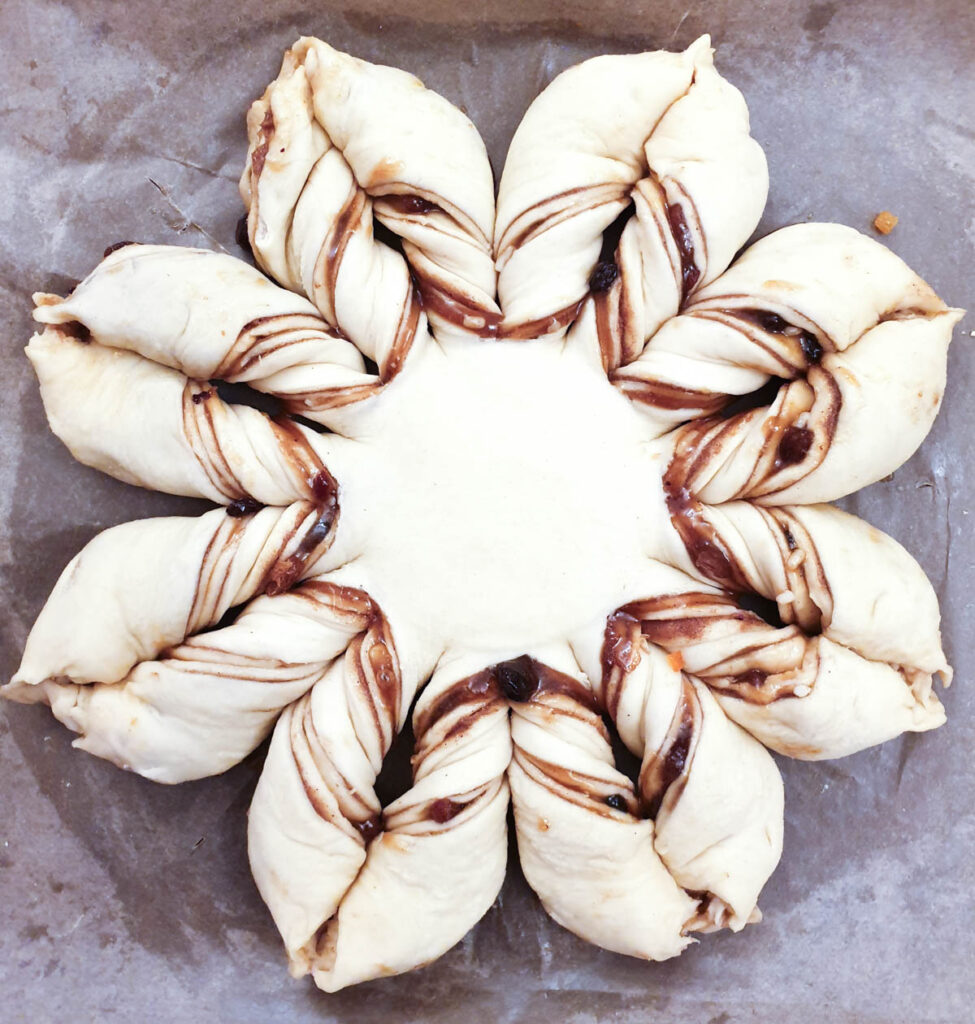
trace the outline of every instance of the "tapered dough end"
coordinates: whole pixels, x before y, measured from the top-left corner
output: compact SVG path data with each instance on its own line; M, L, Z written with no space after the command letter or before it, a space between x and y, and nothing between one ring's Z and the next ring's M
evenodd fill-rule
M180 757L180 751L171 749L172 734L135 693L122 685L91 684L87 685L48 681L22 690L29 690L28 702L48 704L55 718L78 736L72 743L72 747L108 761L123 770L135 772L152 781L170 785L216 773L212 771L193 771L193 750L183 751L190 756ZM225 770L241 758L237 757L220 766L219 770ZM203 759L213 760L214 751L207 750Z
M8 682L0 686L0 696L17 703L26 704L49 704L43 685L29 683L15 676Z
M195 520L175 517L127 522L98 534L74 557L62 573L29 634L22 659L11 685L34 685L50 679L82 682L117 681L138 661L153 658L160 649L185 638L186 609L192 604L198 569L213 531L212 512ZM163 608L138 596L165 591L170 599Z
M248 814L248 854L253 877L280 933L289 959L289 970L293 977L300 977L310 972L319 927L332 916L366 859L365 845L348 831L318 815L308 798L292 752L290 735L293 706L279 718Z
M209 479L184 436L183 407L187 380L182 374L124 350L78 341L54 324L32 337L26 351L39 382L42 401L50 428L80 463L91 466L127 483L182 495L199 496L218 502L227 500Z
M881 322L846 351L825 356L822 364L834 378L841 402L836 426L823 462L795 484L757 499L761 505L795 504L835 500L868 485L897 470L916 452L927 436L940 409L947 380L947 355L953 332L964 311L947 309L921 317Z
M654 849L653 823L646 819L594 816L590 811L560 798L531 780L515 760L509 768L521 866L527 880L552 918L575 934L606 949L642 959L661 961L678 955L695 940L684 934L684 926L693 916L698 904L680 888L664 867Z
M825 637L818 637L819 667L812 689L804 696L788 696L763 705L718 692L714 695L730 717L773 751L802 760L818 760L844 757L909 732L926 732L946 723L945 710L932 690L930 674L906 671L900 672L888 664L870 661Z
M46 323L57 322L48 319L49 315L47 311L47 307L55 306L64 301L64 297L52 293L38 292L34 292L31 297L35 307L32 314L35 320L42 323Z
M692 58L693 62L696 66L705 65L712 65L714 50L711 43L711 37L709 33L705 33L700 36L689 45L684 52L688 56Z
M307 70L317 117L333 143L340 148L362 187L377 195L389 188L406 182L414 188L437 196L439 201L476 226L483 239L488 237L493 226L494 208L493 177L483 141L470 119L460 110L409 72L390 66L368 63L336 49L319 39L303 37L292 50Z
M672 805L666 799L656 819L656 848L671 874L686 891L712 894L693 930L707 931L725 927L737 932L755 920L759 895L780 860L783 842L784 791L780 772L768 752L739 726L730 721L703 683L693 684L702 711L700 731L695 744L685 785Z
M506 819L509 789L503 784L489 803L470 820L447 830L421 836L387 831L370 846L366 863L323 935L320 953L312 973L316 986L329 993L360 982L402 973L429 964L457 943L493 904L504 878L507 858Z
M901 544L857 517L828 505L794 506L787 512L809 531L814 553L822 567L833 605L825 631L830 639L874 661L885 662L928 674L951 675L940 636L940 612L936 592L919 564Z

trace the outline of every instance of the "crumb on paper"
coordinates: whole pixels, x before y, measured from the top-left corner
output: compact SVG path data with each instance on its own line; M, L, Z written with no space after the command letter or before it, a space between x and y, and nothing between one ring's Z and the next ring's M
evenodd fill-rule
M878 233L885 235L889 234L897 226L899 218L889 211L885 210L877 214L873 221L873 226Z

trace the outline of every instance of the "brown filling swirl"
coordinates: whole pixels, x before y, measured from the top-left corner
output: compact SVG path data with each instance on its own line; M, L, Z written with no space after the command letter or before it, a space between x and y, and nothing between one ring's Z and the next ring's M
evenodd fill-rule
M681 796L691 769L697 741L700 734L703 712L699 699L691 682L684 677L680 697L666 737L660 748L644 761L640 776L640 790L647 807L648 816L656 820L661 810L672 810Z
M314 580L307 588L318 587L340 612L363 627L351 642L343 663L343 670L348 677L346 691L350 701L363 705L367 713L360 721L371 721L374 731L372 743L385 756L398 729L401 698L401 676L388 622L378 606L364 592ZM363 793L337 768L315 726L309 692L295 707L291 724L292 753L309 801L321 817L346 831L350 829L368 846L385 828L382 811L373 792ZM365 746L367 737L360 737Z
M715 417L684 425L675 435L674 452L662 479L669 518L698 573L733 593L753 590L752 582L710 520L696 492L712 478L714 465L727 465L745 456L742 447L759 424L767 440L758 452L747 478L735 492L722 496L720 501L766 496L798 483L821 465L829 452L843 400L834 377L821 367L812 368L813 388L802 382L783 388L772 407L750 411L724 420Z
M182 402L182 420L183 432L192 452L211 485L228 501L227 511L230 516L242 517L257 511L263 503L247 491L234 470L225 452L221 438L226 424L232 429L225 415L226 405L211 387L202 382L190 380L184 387ZM273 439L294 488L293 499L306 498L337 515L337 485L304 430L286 415L263 420Z
M335 508L322 509L309 502L296 502L286 508L275 510L278 516L247 574L242 574L243 582L232 582L241 578L233 570L244 535L257 522L251 514L240 516L232 513L222 520L207 544L197 575L193 601L188 615L184 635L189 636L217 621L226 611L259 593L279 593L294 584L301 576L329 547L334 536ZM255 586L253 569L259 566L261 570Z
M607 625L607 639L615 628L614 618L631 619L639 622L642 636L668 653L679 654L689 673L715 688L750 703L764 704L812 691L818 673L819 655L817 637L808 637L795 625L775 627L728 596L702 593L686 593L656 597L633 602L618 610ZM698 653L707 650L710 661L702 664Z

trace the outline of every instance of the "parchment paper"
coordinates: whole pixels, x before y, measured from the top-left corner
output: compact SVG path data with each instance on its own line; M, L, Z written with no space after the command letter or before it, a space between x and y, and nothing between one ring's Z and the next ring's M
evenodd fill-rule
M737 936L710 936L678 960L655 966L602 952L550 923L520 876L514 855L499 903L461 944L428 970L327 996L288 978L278 936L249 876L245 851L245 813L262 754L218 778L172 788L157 786L69 748L70 736L44 709L4 705L0 718L0 1018L13 1021L329 1021L710 1022L970 1022L975 1012L973 749L975 742L975 623L970 615L975 481L972 316L955 333L945 408L920 453L891 478L850 499L847 506L907 544L938 587L957 684L945 694L948 727L827 764L782 763L787 795L785 854L761 901L767 920ZM5 0L0 7L0 170L2 378L0 465L2 677L12 674L29 626L65 563L96 531L134 517L198 511L201 503L142 492L76 464L46 426L35 381L21 350L30 335L29 294L87 274L107 244L123 239L226 247L233 254L246 107L276 72L282 51L301 33L316 34L364 58L405 67L467 110L485 137L497 172L514 127L533 95L563 67L596 53L684 47L704 30L713 33L719 69L744 92L771 171L771 197L759 233L803 219L838 220L868 231L874 213L890 208L902 221L887 241L952 304L975 307L972 192L975 10L969 0L838 3L631 2L608 0L442 4L421 0L333 3L134 0L126 4Z

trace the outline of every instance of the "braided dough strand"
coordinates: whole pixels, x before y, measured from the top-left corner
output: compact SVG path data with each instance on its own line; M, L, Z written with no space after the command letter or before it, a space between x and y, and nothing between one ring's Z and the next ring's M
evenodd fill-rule
M381 383L365 371L362 357L353 345L334 333L309 301L275 285L250 265L223 254L180 247L130 244L110 252L68 297L36 293L34 319L45 325L58 325L84 342L91 340L113 349L130 351L201 381L216 379L242 383L281 399L286 408L326 424L336 421L342 408L374 393Z
M684 928L695 917L698 903L678 886L654 848L654 823L639 814L639 803L630 780L614 767L609 737L590 687L577 676L526 657L498 667L521 698L513 707L511 728L514 753L509 773L521 865L526 878L549 914L559 923L582 938L611 950L646 959L661 960L678 955L691 941ZM562 658L565 669L572 659Z
M250 812L249 850L254 876L286 943L293 975L312 974L317 986L331 992L353 983L409 970L442 954L471 928L493 902L503 879L507 850L505 821L508 798L504 775L510 756L507 705L484 672L458 679L456 668L435 674L415 712L414 787L381 812L372 786L415 688L403 684L389 634L385 631L352 646L344 661L280 718Z
M944 710L931 689L931 675L912 668L872 661L823 635L808 638L796 625L776 628L729 597L708 592L690 592L649 598L626 605L609 618L607 645L613 647L613 635L631 636L636 623L644 636L680 660L686 671L709 685L726 714L772 750L797 758L812 760L845 756L909 731L918 732L936 728L945 722Z
M266 508L252 515L233 517L220 508L195 518L177 517L132 521L97 534L65 568L29 634L21 664L6 692L8 696L23 695L43 681L118 683L139 662L152 660L164 650L218 622L227 611L261 593L280 594L301 579L321 572L335 533L335 508L300 501L285 508Z
M744 496L772 503L833 500L896 469L915 451L932 425L944 391L947 347L961 311L949 309L894 253L850 228L831 224L801 224L777 231L756 243L719 278L700 290L682 312L662 325L638 359L612 373L612 380L642 408L661 432L685 420L715 412L734 397L756 390L772 376L790 380L771 405L722 419L702 420L677 433L675 443L692 452L697 465L687 487L712 504Z
M693 919L685 924L685 931L709 931L725 927L737 930L762 918L756 904L762 888L777 865L782 850L783 784L773 760L758 742L731 721L705 686L682 671L682 662L646 640L636 619L612 616L605 631L591 628L575 638L572 649L596 685L599 700L618 729L621 740L642 761L638 784L643 813L654 820L654 848L677 883L702 901ZM659 586L661 572L668 578L675 575L657 566L651 576Z
M118 682L79 684L50 680L20 691L22 699L43 700L61 722L80 735L73 745L158 782L176 783L220 773L243 759L263 741L281 710L302 696L366 626L371 605L363 593L322 580L311 580L285 594L258 597L251 601L232 625L194 636L162 652L158 660L140 662Z
M939 631L940 617L936 594L920 566L899 543L852 515L828 505L763 508L743 501L716 506L696 505L693 510L674 516L675 531L669 553L669 561L690 575L734 592L753 593L775 603L784 624L798 624L807 634L821 633L872 660L889 662L930 674L941 673L950 678Z
M334 442L285 416L274 419L251 407L225 403L211 385L134 353L79 339L61 326L52 326L33 336L26 350L37 374L48 423L76 459L126 482L170 493L199 497L223 504L246 502L283 506L300 499L323 501L337 489L324 463Z
M509 336L537 336L563 329L583 311L575 336L600 350L607 370L638 355L648 337L696 288L720 274L757 224L768 189L764 154L748 133L748 113L741 95L714 72L708 36L701 38L682 54L660 52L595 58L561 73L532 104L513 138L500 184L495 239L501 302ZM611 224L635 213L623 229L618 248L600 256L600 249L612 240Z
M437 331L482 334L496 332L498 316L490 239L494 216L493 181L484 145L472 123L446 100L400 69L372 65L335 50L319 40L303 37L285 56L279 76L248 112L249 156L241 181L252 248L260 264L286 286L311 298L328 321L378 364L384 382L396 375L413 344L425 337L427 315ZM374 235L374 218L402 241L403 255Z

